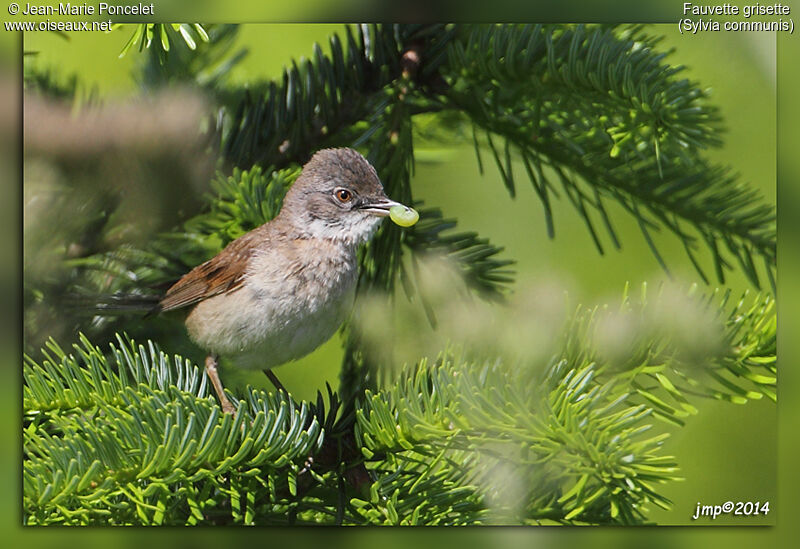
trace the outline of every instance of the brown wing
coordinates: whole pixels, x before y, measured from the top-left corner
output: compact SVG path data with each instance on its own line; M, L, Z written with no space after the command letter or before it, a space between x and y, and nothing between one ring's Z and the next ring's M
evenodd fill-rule
M254 241L260 237L253 231L233 241L216 256L196 267L175 283L166 293L160 304L160 311L167 311L192 305L207 298L236 289L241 285L246 268L254 249Z

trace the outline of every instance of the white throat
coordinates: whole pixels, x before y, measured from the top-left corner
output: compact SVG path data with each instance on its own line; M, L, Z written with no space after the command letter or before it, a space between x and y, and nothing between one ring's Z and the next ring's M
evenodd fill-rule
M383 218L364 212L343 216L336 225L320 218L313 218L300 229L309 237L342 242L351 245L358 245L368 240L378 227Z

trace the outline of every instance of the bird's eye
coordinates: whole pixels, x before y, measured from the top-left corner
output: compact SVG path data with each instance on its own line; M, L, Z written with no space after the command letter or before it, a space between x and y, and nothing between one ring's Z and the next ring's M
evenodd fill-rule
M352 200L352 194L349 190L345 189L338 189L335 191L335 195L338 200L343 203L346 203Z

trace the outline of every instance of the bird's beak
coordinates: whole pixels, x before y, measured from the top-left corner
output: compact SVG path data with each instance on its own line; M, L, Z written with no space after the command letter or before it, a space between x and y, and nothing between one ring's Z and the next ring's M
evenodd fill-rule
M405 207L402 203L396 202L384 197L376 200L363 203L359 208L372 214L383 217L388 216L392 207L397 206Z

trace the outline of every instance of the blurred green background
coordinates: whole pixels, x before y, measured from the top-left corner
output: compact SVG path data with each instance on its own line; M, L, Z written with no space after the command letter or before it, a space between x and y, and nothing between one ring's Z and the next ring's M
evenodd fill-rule
M617 253L606 241L607 255L599 256L585 227L567 203L555 204L556 239L547 240L541 206L532 189L521 185L515 200L509 198L493 165L487 162L487 173L480 177L471 144L440 144L445 148L418 158L413 185L416 199L442 208L447 216L458 217L461 228L475 230L506 248L505 256L517 260L517 280L558 280L570 289L570 303L617 302L625 284L662 281L663 275L634 222L618 209L611 211L624 249ZM709 153L713 160L730 165L774 203L776 198L776 60L775 35L767 33L707 33L691 37L678 35L674 25L652 26L649 31L665 37L661 47L677 50L666 61L688 66L684 75L712 89L712 101L720 107L728 129L723 147ZM682 429L667 427L674 433L664 452L676 456L686 480L663 488L663 493L675 501L672 511L653 510L649 518L661 524L689 524L697 502L712 504L727 501L775 501L777 492L777 408L771 402L758 402L740 406L726 403L699 402L700 413ZM143 56L133 50L121 59L116 58L132 31L124 27L109 34L72 32L67 40L53 33L30 33L25 36L24 50L39 52L26 60L65 75L76 73L87 91L95 89L103 102L124 101L139 93L133 76ZM251 52L233 72L232 81L241 84L276 76L292 58L311 54L313 41L325 42L337 25L251 25L241 27L237 43ZM336 386L342 345L335 339L301 361L278 371L284 383L299 398L311 398L327 381ZM678 278L700 283L679 243L667 236L657 241L664 256ZM737 294L749 287L742 274L731 274L727 284ZM764 520L719 517L713 524L764 524ZM508 533L508 545L526 545L521 535ZM369 534L358 534L363 543L369 544Z

